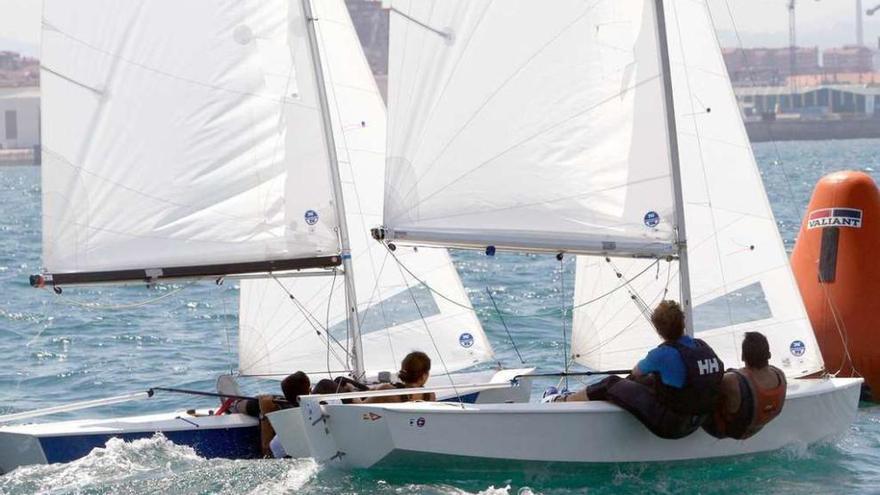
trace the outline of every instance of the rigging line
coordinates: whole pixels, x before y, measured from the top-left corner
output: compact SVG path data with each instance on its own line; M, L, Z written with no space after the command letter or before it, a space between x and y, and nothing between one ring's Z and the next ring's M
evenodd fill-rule
M443 38L451 41L453 38L452 33L442 31L429 25L426 23L414 18L392 6L389 10L391 13L395 13L399 15L405 19L421 27L428 31L438 35Z
M202 278L197 278L170 291L160 296L146 300L133 303L109 305L105 305L89 302L83 302L62 294L58 296L64 304L81 307L88 309L99 310L105 311L127 309L140 307L155 303L166 298L173 296L196 283L202 280ZM48 287L43 287L44 290L55 293Z
M606 340L597 344L581 353L577 356L586 356L600 350L607 345L611 343L621 336L633 327L643 314L635 316L616 333ZM620 313L624 306L621 306L614 315L615 316ZM659 303L659 300L655 300L654 303Z
M712 203L708 180L708 172L703 153L703 146L700 128L695 112L693 100L690 100L691 118L694 128L698 154L702 171L704 188L708 203L713 232L718 233L718 226L715 212ZM675 18L676 29L679 39L679 47L687 90L688 94L693 96L699 100L693 90L684 47L682 33L676 4L673 2L672 8ZM721 252L721 247L719 238L717 234L711 237L715 240L715 252L724 292L728 293L726 274ZM733 323L733 312L729 298L725 298L725 305L727 309L729 324ZM691 321L691 327L695 327L695 322ZM704 5L705 9L709 10L708 5ZM693 311L690 315L693 319Z
M518 357L522 364L526 364L526 363L522 356L510 331L508 326L505 321L503 316L499 309L490 289L487 285L485 289L494 308L499 317L499 318Z
M220 297L223 305L224 316L223 314L224 329L226 344L227 358L230 364L229 374L233 375L233 359L230 334L230 325L229 321L230 315L228 308L228 300L224 293L220 293ZM221 286L224 292L227 290L227 286Z
M382 317L383 326L385 330L385 334L387 338L392 360L395 364L398 362L394 348L392 336L390 331L391 327L388 316L385 310L385 305L386 301L379 292L379 287L380 277L384 270L389 256L387 250L383 258L382 263L377 274L373 292L368 303L368 309L371 305L377 293L380 299L378 304Z
M567 337L566 320L567 315L565 309L565 274L564 257L563 253L559 253L556 258L559 260L560 280L560 300L561 310L560 317L563 339L563 360L564 370L566 374L569 372L569 357ZM567 390L569 386L568 377L564 376L565 387Z
M579 111L541 129L528 136L525 137L472 167L445 184L410 206L409 209L414 209L421 205L447 188L479 170L485 166L491 164L509 152L532 140L565 124L575 119L588 114L607 103L616 100L622 95L639 87L648 83L652 82L661 76L656 75L634 84L624 89L597 102L589 107ZM419 180L414 181L411 191L416 190L417 186L421 183L419 178Z
M394 252L389 248L387 244L384 244L391 255L399 266L414 279L433 293L452 304L476 313L476 309L471 306L461 303L450 298L444 294L438 291L417 276L404 264L397 258ZM574 305L569 309L572 311L596 302L603 299L624 287L627 284L621 284L595 297L583 302ZM526 315L520 315L512 313L500 313L509 318L526 318L549 317L556 316L558 312L535 313ZM657 257L654 262L646 267L631 278L630 281L634 281L656 265L661 260Z
M823 289L823 293L829 305L834 323L844 349L846 360L841 362L839 368L832 374L835 376L842 371L847 361L849 362L850 368L856 376L862 376L856 369L849 349L848 332L846 331L845 324L842 317L839 316L836 306L828 290L826 283L820 283Z
M497 95L540 55L566 33L570 29L590 13L602 0L596 0L593 4L588 7L584 12L576 17L533 53L490 93L486 98L474 111L462 125L449 139L440 150L435 157L425 168L423 173L414 182L413 186L402 197L404 201L409 198L412 193L416 191L418 185L428 172L439 160L444 155L446 151L494 99Z
M320 321L306 309L278 278L273 274L270 275L288 296L289 298L300 311L318 336L327 340L332 339L335 344L348 356L347 349L330 333L328 329L324 329L322 334L321 329ZM347 358L343 360L333 351L334 357L343 365L347 364ZM267 356L261 359L256 361L258 363ZM281 346L279 345L273 350L275 350Z
M724 0L727 12L730 19L733 30L737 40L738 49L742 55L742 59L749 79L753 87L757 87L757 81L751 66L746 56L743 42L733 14L732 9L728 0ZM766 130L773 146L776 161L786 183L790 199L794 200L795 197L792 186L779 152L778 143L773 134L772 129L772 123L766 120ZM716 26L711 11L706 5L709 19L716 37L716 44L720 45L715 28ZM795 218L798 218L800 224L803 222L802 211L797 209L794 201L789 201L795 213Z
M630 298L639 310L640 314L645 317L648 322L653 326L650 316L650 310L648 305L639 294L637 290L631 285L630 280L627 279L610 258L606 258L606 260L609 264L617 277L623 281L627 288L627 292L630 294ZM664 295L666 292L664 289Z
M371 226L366 225L363 212L364 210L361 200L360 191L357 184L355 171L352 166L352 162L351 149L348 144L347 133L343 126L343 114L334 87L341 84L334 79L330 61L326 61L326 65L327 79L330 83L326 90L333 95L333 105L335 109L339 127L342 129L339 135L342 147L346 160L343 161L348 168L350 176L353 178L350 183L354 193L354 200L357 206L357 215L361 228L368 233ZM372 302L379 291L380 277L387 258L387 253L383 260L382 266L377 274L375 270L376 265L372 250L368 247L365 252L369 258L371 270L375 279L374 286L366 305L362 317L360 311L357 312L355 317L359 319L359 323L362 324L369 314L369 310L372 306ZM383 323L386 328L391 349L392 359L396 362L395 354L391 342L390 331L388 327L387 317L385 312L384 301L380 296L380 301L379 306L383 316ZM322 29L316 23L316 35L323 51L327 52ZM371 93L374 96L381 98L377 93L378 91L375 86ZM369 64L362 66L362 70L369 71ZM357 41L357 32L352 32L352 34ZM350 277L350 274L343 274L343 277ZM329 316L328 318L328 329L329 327ZM354 283L353 279L349 283ZM368 76L372 79L372 75ZM340 86L348 86L344 84ZM344 201L344 197L340 200Z
M301 371L308 375L320 375L326 372L324 371L310 371L296 370L292 370L288 372L274 373L255 373L239 374L236 376L249 378L270 377L285 377L296 371ZM339 370L328 370L330 373L339 375L340 374L349 373L353 370L347 369L343 369Z
M328 334L330 326L329 322L331 306L337 274L334 270L334 275L331 281L327 304L327 308L325 318L325 328ZM329 339L325 339L327 344L326 359L326 363L328 375L330 375L331 368L330 361L331 348ZM351 363L348 363L349 367L351 367ZM343 278L347 275L343 274Z
M448 378L461 408L464 409L463 400L456 387L455 381L449 371L442 354L435 340L427 322L416 299L416 298L411 286L407 285L407 289L412 300L416 308L425 329L444 370L444 373ZM402 277L406 280L405 274L404 274L400 264L397 265Z

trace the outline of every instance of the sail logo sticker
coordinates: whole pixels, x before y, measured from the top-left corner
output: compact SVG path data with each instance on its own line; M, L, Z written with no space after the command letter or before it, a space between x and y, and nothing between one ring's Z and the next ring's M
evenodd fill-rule
M474 342L474 338L472 334L465 332L460 335L459 340L460 345L465 348L469 348L473 346Z
M308 225L314 225L318 222L319 218L318 213L314 210L309 210L305 211L304 218Z
M863 214L862 210L849 208L825 208L810 212L808 219L807 228L809 229L831 227L838 227L861 228Z
M805 352L805 344L799 340L794 340L790 345L790 350L791 354L797 357L803 356Z
M414 426L420 428L424 427L426 423L426 419L424 417L421 417L417 418L410 418L409 422L409 426Z
M644 219L644 224L650 228L654 228L658 226L660 222L660 215L655 211L650 211L645 214Z

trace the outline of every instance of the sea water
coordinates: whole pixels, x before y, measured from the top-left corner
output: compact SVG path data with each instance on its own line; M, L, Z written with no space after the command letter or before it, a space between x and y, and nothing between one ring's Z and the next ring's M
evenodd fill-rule
M157 385L212 390L217 375L236 368L238 286L233 281L182 283L148 289L144 287L69 289L60 295L29 287L28 276L41 270L40 169L32 167L0 167L0 414L144 390ZM620 493L880 493L880 408L862 407L856 422L845 435L825 444L760 455L681 463L603 465L568 471L499 469L478 474L450 472L445 470L344 472L322 467L309 460L232 461L200 458L189 448L175 445L160 436L128 443L114 440L82 459L68 464L24 467L0 478L0 494L56 493L437 493L441 494ZM491 259L474 252L453 252L455 261L500 362L508 367L522 366L507 329L527 365L554 372L561 368L571 321L559 318L561 304L569 304L574 279L572 257L559 262L552 256L501 254ZM864 170L880 181L880 141L872 140L757 144L754 148L786 248L791 249L813 185L824 173L844 169ZM161 393L152 399L60 415L58 419L128 415L196 407L216 407L216 401ZM255 381L243 383L246 392L276 392L277 383ZM488 286L505 317L502 323L486 293ZM552 382L538 382L536 392ZM748 300L739 309L749 311Z

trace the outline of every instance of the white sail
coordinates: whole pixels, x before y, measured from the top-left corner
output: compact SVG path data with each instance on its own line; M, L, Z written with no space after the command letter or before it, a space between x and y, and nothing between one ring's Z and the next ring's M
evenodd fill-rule
M142 2L47 0L44 4L42 51L43 139L43 260L48 272L67 273L284 260L334 255L339 252L327 157L317 105L315 80L298 2L268 0L259 2L154 0Z
M392 1L389 59L389 156L386 177L384 224L390 237L414 242L477 247L492 245L517 249L648 255L672 253L675 217L654 19L646 1L583 0L478 2L464 0L435 2Z
M744 331L761 331L771 343L772 362L794 377L822 370L823 362L800 296L752 152L725 68L707 6L704 1L666 0L665 6L683 186L695 336L708 341L729 368L741 366L740 347ZM595 256L578 257L575 304L585 304L574 312L573 359L595 369L629 369L652 347L661 342L632 294L637 294L649 309L664 298L679 299L678 262L611 259ZM606 297L599 297L618 287L622 287Z
M412 350L423 350L434 359L435 372L443 371L443 361L450 372L492 359L491 347L473 311L446 249L401 247L395 254L404 266L437 291L467 307L461 307L431 292L400 267L383 245L371 238L370 229L381 223L385 151L386 119L384 106L343 1L314 2L316 24L344 189L343 194L351 247L363 340L365 367L368 374L399 369L401 359ZM351 369L347 353L349 344L342 275L317 277L251 280L242 281L240 304L240 373L254 375L284 374L300 369L315 374L329 371L334 375ZM287 292L298 300L293 302Z

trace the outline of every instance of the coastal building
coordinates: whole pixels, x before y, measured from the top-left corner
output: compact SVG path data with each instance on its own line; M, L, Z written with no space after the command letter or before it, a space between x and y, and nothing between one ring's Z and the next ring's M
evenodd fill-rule
M792 72L791 56L793 52L788 48L723 48L722 52L729 75L734 85L743 85L756 86L781 84ZM814 74L819 73L823 70L819 65L819 52L817 47L796 47L794 51L795 59L794 74Z
M852 73L871 72L873 69L873 53L870 48L863 46L848 45L848 46L825 49L822 53L822 67L824 72L829 73Z
M789 86L743 87L736 89L737 100L746 120L755 119L798 118L811 120L853 118L880 118L880 86L875 86L848 84L825 84L814 86Z
M4 88L0 87L0 149L31 149L40 144L40 95L39 88L33 87L12 87Z

